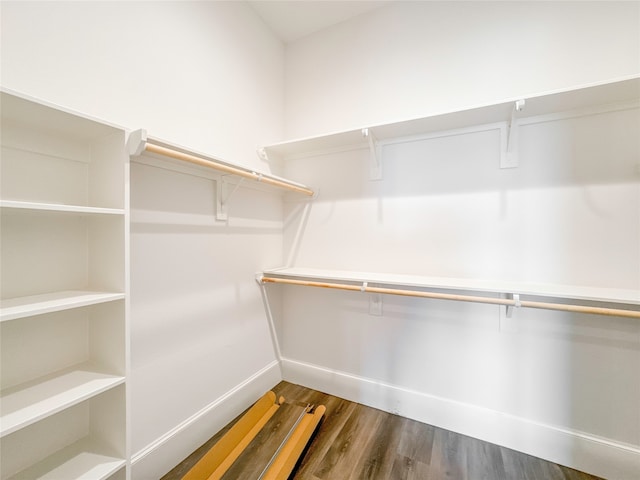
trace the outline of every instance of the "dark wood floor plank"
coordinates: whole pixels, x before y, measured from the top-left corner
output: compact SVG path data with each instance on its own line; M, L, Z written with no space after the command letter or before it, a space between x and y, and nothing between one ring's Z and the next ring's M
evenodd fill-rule
M400 443L397 450L397 454L402 456L427 465L431 463L434 435L435 430L432 426L418 422L414 420L403 418L403 429Z
M353 472L358 472L355 478L366 480L389 477L396 457L396 452L399 447L404 423L402 418L394 415L383 415L382 420L378 428L373 434L368 452L364 452L364 454Z
M315 477L314 472L319 469L319 466L325 456L334 443L336 438L356 408L357 404L337 397L333 397L323 403L327 409L323 418L305 453L300 460L297 472L300 478L308 478Z
M500 448L496 445L476 439L465 437L467 445L467 463L468 477L474 480L508 480L505 470L503 459Z
M285 404L279 410L283 415L288 411L300 410L305 404L326 405L326 413L312 437L289 480L349 480L354 479L391 480L603 480L596 477L508 449L408 419L396 416L343 399L287 382L282 382L273 388L277 396L285 396ZM268 440L282 436L288 422L295 422L295 412L289 420L273 418L274 423L256 437L257 444L249 447L254 452L228 472L231 479L254 480L246 473L258 471L258 457L274 446L267 447ZM165 476L161 480L179 480L238 419L241 415Z
M390 480L424 480L429 479L430 465L417 461L412 458L400 455L396 455L391 472L387 478Z
M467 453L466 444L464 440L461 436L443 429L436 428L434 434L434 441L430 466L430 478L439 479L444 479L467 480Z
M337 434L333 443L314 472L316 476L324 480L338 479L350 479L357 463L368 448L373 438L374 433L382 419L382 412L357 404L342 428Z

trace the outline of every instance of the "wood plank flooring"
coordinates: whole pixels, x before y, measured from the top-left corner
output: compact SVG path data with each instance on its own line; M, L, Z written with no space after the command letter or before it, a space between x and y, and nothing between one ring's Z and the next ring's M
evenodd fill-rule
M285 397L285 403L226 474L224 480L255 480L292 423L306 404L325 405L327 409L324 417L289 480L445 480L598 480L596 477L502 447L378 410L287 382L282 382L273 388L276 395ZM234 423L236 419L163 477L161 480L179 480Z

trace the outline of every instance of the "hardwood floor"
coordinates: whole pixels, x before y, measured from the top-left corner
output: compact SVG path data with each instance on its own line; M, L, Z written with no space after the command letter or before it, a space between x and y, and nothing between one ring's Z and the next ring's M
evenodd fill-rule
M391 414L287 382L281 382L273 389L277 396L285 396L285 403L226 474L223 480L253 480L258 478L262 469L302 408L308 403L327 406L326 414L301 457L289 480L349 480L353 479L404 480L598 480L596 477L505 448ZM160 480L179 480L233 424L233 421Z

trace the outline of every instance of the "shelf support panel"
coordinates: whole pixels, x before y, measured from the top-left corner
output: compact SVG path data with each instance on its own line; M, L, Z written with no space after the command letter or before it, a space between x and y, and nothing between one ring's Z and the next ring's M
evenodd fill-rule
M368 128L362 129L362 134L368 141L369 148L370 152L370 180L382 180L382 160L381 155L380 146L372 131Z
M228 203L232 197L244 181L242 177L230 191L230 183L225 180L225 176L222 176L216 183L216 219L222 221L228 220Z
M507 124L506 129L502 129L501 134L501 141L502 145L501 152L500 168L516 168L519 166L518 149L518 134L517 113L523 110L525 106L525 100L522 99L515 102L512 110L510 119Z
M513 314L514 308L519 308L522 306L519 294L506 294L506 298L510 300L513 300L513 305L505 305L505 310L506 318L512 318Z

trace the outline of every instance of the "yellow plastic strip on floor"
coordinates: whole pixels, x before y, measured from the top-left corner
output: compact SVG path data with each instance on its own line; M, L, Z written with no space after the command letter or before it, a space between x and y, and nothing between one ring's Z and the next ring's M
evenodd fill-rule
M225 473L231 466L236 459L241 455L244 450L260 431L262 428L273 415L280 406L275 403L243 438L226 458L222 462L216 469L206 480L220 480Z
M257 434L264 425L273 415L280 405L275 403L276 397L275 392L269 391L250 408L243 416L187 473L182 480L213 480L221 478L235 460Z
M317 406L314 412L305 415L287 441L278 455L262 478L264 480L287 480L315 429L327 409L324 405Z

